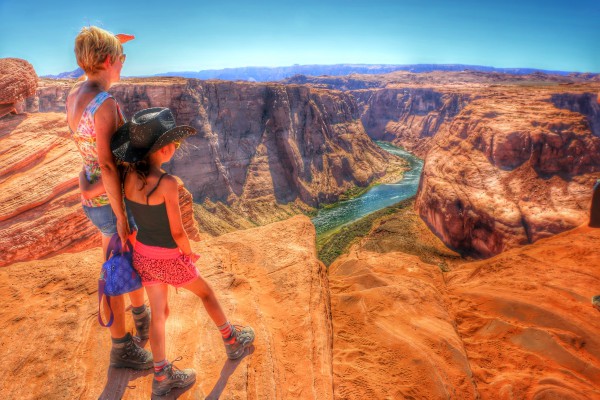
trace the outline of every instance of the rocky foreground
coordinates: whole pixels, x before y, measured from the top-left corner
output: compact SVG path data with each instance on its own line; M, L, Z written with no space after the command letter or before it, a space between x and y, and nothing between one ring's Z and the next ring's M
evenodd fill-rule
M600 231L582 227L481 262L453 266L447 274L414 254L378 249L364 241L330 267L329 276L315 254L315 231L307 217L298 216L286 221L208 239L193 246L203 256L198 264L202 275L213 285L232 321L252 324L258 334L255 346L241 361L227 362L219 336L198 299L183 290L170 292L170 316L167 325L168 357L184 356L179 365L196 367L199 379L190 390L173 392L179 399L448 399L600 399L600 343L596 337L600 327L600 313L590 305L590 299L600 288L597 248L600 244ZM1 311L0 366L4 374L0 390L6 398L33 399L102 398L148 399L151 388L151 373L108 369L109 333L97 324L97 275L101 259L99 247L80 252L11 265L0 270ZM389 221L375 230L389 238L398 232ZM428 245L439 246L420 229Z
M594 249L600 244L600 229L581 227L518 249L514 249L484 261L460 264L451 254L445 256L450 272L442 272L437 262L429 263L420 249L437 247L429 234L423 234L423 221L408 229L412 218L393 216L373 228L370 234L330 266L329 273L334 340L333 351L334 398L343 399L600 399L600 312L592 307L590 300L600 289L600 257ZM402 241L411 243L410 249L403 245Z
M296 217L288 221L200 242L192 247L203 256L197 264L202 274L214 288L232 322L253 325L257 335L256 345L251 354L239 361L228 361L218 332L204 310L201 301L185 290L170 293L170 316L167 325L167 353L170 360L182 355L180 366L193 366L198 372L198 382L179 399L273 399L332 399L332 338L327 277L323 265L316 259L314 247L314 228L307 217ZM75 254L64 254L41 261L14 264L0 270L0 290L4 306L0 309L0 324L3 328L0 344L0 368L6 374L0 383L1 396L10 399L92 399L150 399L152 375L148 373L108 369L110 338L107 330L97 323L97 281L102 255L98 247Z

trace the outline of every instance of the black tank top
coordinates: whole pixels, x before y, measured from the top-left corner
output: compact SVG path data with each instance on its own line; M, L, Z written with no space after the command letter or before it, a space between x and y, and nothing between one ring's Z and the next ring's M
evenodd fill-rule
M156 205L143 204L132 201L126 198L125 203L133 215L135 222L138 227L138 232L136 240L146 245L151 246L167 248L176 248L178 247L171 234L168 216L166 210L166 206L164 202L160 204ZM156 190L162 179L168 173L164 173L159 179L156 185L146 196L147 204L150 195Z

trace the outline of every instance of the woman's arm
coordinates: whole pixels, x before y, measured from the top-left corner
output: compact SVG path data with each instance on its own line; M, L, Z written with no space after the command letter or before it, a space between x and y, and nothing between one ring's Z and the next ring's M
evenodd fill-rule
M171 234L177 245L184 255L190 256L194 262L199 257L194 253L192 251L188 237L184 229L180 211L179 200L178 183L175 177L168 175L162 179L161 185L164 185L164 196L166 209L170 227Z
M124 244L130 232L124 207L121 183L116 163L110 148L110 141L118 126L118 114L115 99L109 98L99 107L95 114L94 119L96 134L97 149L102 178L105 190L109 198L111 207L117 219L117 231Z
M79 175L79 184L80 190L84 199L90 199L98 196L105 193L106 191L103 184L101 176L97 181L93 183L89 183L86 176L85 170L82 170Z

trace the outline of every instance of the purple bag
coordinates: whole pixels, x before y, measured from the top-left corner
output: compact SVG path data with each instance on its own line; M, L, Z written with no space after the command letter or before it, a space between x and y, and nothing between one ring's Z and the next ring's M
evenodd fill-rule
M110 296L117 296L142 288L141 279L139 275L132 265L132 245L129 239L123 247L120 238L116 233L111 239L107 249L106 260L102 267L100 278L98 282L98 296L99 300L98 311L98 319L101 326L110 327L114 320L114 314L110 302ZM103 296L106 296L107 302L110 312L109 321L105 324L103 323L100 309Z

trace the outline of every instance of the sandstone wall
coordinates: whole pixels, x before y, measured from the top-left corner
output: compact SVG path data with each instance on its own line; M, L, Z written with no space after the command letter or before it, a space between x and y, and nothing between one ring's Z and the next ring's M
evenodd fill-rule
M357 99L363 111L361 119L369 136L374 139L388 141L403 147L423 158L430 147L431 140L438 132L443 124L450 122L471 100L472 95L463 93L450 93L438 90L426 88L408 88L388 88L375 90L351 92Z
M557 95L528 91L518 95L494 94L482 96L465 107L437 137L426 158L417 198L416 206L424 221L450 246L464 253L479 256L487 256L567 230L586 222L593 183L600 174L600 137L595 135L592 126L598 107L594 98L584 94L571 94ZM573 108L578 105L578 111L590 110L591 118L578 112L556 108L557 97L565 99L564 106Z

